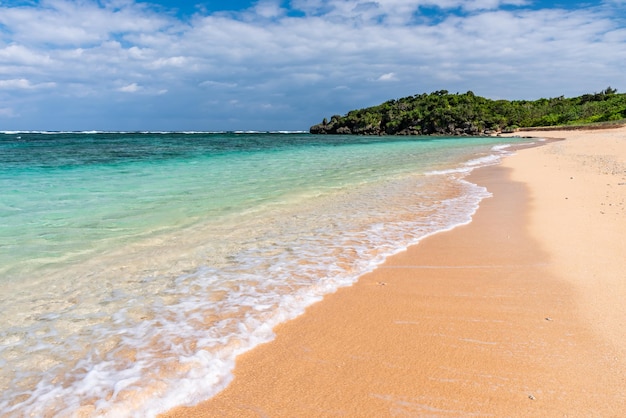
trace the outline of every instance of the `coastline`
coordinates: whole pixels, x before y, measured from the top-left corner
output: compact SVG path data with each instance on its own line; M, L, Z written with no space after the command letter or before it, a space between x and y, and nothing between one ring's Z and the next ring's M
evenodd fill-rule
M374 272L365 275L354 285L340 290L307 309L305 314L276 328L276 339L238 357L234 380L223 392L193 408L177 408L161 416L197 417L206 416L441 416L491 415L502 416L617 416L626 409L626 396L623 392L626 376L626 328L623 301L626 296L625 264L626 196L626 127L613 130L528 132L523 135L568 139L517 152L499 165L476 170L469 179L488 188L495 196L484 200L470 224L426 238L416 246L391 258Z

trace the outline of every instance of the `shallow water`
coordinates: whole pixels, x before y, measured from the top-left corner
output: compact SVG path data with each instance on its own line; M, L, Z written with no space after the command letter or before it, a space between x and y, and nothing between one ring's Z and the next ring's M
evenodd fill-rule
M230 382L235 356L273 337L272 326L301 314L305 307L341 286L347 286L389 256L431 234L468 222L487 190L462 180L472 168L495 163L506 152L501 138L427 138L314 136L306 134L162 133L0 133L0 283L4 290L0 296L0 413L10 416L71 416L77 414L119 416L147 416L212 396ZM507 142L528 140L506 138Z

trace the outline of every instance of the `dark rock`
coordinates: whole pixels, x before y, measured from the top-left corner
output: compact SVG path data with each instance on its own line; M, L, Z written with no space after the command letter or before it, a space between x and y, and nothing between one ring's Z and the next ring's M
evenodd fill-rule
M338 128L336 131L337 134L346 135L352 134L352 133L351 129L345 126Z

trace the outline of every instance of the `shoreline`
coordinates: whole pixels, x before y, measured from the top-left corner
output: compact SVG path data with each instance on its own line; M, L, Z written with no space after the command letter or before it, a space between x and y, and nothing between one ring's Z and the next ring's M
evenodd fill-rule
M487 187L494 197L483 200L471 223L430 237L400 253L350 287L342 288L306 310L305 314L276 328L276 338L237 358L234 381L222 392L195 407L170 410L164 417L243 416L452 416L480 415L511 416L617 416L626 409L626 395L622 394L626 375L626 325L622 324L626 293L625 262L626 215L623 198L626 194L625 154L626 128L616 130L524 132L526 136L557 136L568 140L518 151L498 165L475 170L468 180ZM591 136L604 143L589 144Z

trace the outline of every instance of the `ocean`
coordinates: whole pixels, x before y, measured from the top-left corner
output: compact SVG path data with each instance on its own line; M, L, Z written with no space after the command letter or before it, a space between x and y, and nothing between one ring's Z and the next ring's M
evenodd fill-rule
M497 163L507 152L507 145L531 141L523 138L471 137L388 137L324 136L283 132L269 133L229 132L206 133L0 132L0 315L0 416L76 416L145 417L209 398L229 384L237 355L273 338L273 326L302 314L304 309L340 287L349 286L386 259L427 236L469 222L481 200L490 196L487 190L464 179L474 168Z

